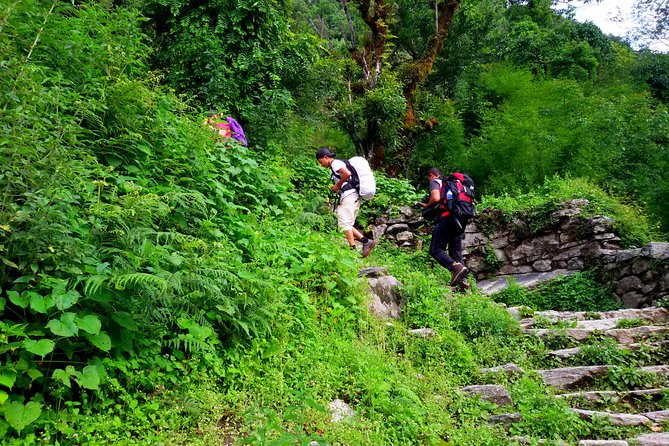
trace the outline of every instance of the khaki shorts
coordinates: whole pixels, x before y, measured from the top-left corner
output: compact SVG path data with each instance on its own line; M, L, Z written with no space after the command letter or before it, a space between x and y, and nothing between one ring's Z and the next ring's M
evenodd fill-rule
M342 231L346 232L354 229L354 226L360 206L360 200L356 193L343 198L336 210L338 222L338 224Z

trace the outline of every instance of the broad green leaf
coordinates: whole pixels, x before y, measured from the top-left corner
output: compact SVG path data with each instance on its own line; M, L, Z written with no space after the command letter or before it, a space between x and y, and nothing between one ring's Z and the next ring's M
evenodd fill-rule
M45 314L51 308L56 304L52 295L43 296L36 292L31 291L27 293L30 298L30 307L37 312Z
M0 297L0 312L3 312L5 308L6 304L6 299Z
M10 389L12 388L16 379L17 374L14 370L10 370L7 369L0 371L0 385L2 385Z
M52 378L61 382L67 387L71 387L71 383L70 380L71 374L62 369L55 369L52 375Z
M24 406L21 402L12 402L4 406L4 413L6 421L16 430L20 432L26 427L38 419L42 411L41 409L42 405L35 402L30 402Z
M27 371L30 367L30 362L26 359L22 357L18 360L18 361L14 363L14 369L20 372Z
M112 345L110 337L104 332L101 332L96 335L88 335L86 336L93 345L106 352L110 350Z
M79 298L80 294L75 290L70 290L61 294L56 292L55 288L53 292L53 296L56 305L58 309L62 310L67 309L71 307L76 304Z
M23 345L26 350L36 355L40 355L43 359L45 355L53 351L55 347L55 343L48 339L42 339L38 341L28 339L23 341Z
M122 327L132 331L138 331L138 327L131 314L123 312L119 312L112 316L113 320L117 323Z
M27 371L28 376L29 376L33 381L44 376L42 372L37 369L32 368Z
M0 406L1 406L5 403L8 398L8 394L4 391L0 390Z
M74 321L76 315L73 313L64 313L60 318L60 320L52 319L47 323L47 327L56 335L66 337L70 337L78 334L78 328Z
M22 308L26 308L28 306L29 302L29 298L25 293L22 295L15 291L7 291L7 294L11 302L16 305Z
M78 372L76 379L80 386L84 388L93 390L98 389L100 382L100 377L97 368L94 366L86 366L83 370L83 372Z
M80 318L78 316L76 319L76 323L79 328L80 329L88 333L93 335L97 335L100 331L101 327L101 323L97 316L91 315L87 315Z
M19 267L15 263L8 259L4 257L0 257L0 259L5 265L18 269Z

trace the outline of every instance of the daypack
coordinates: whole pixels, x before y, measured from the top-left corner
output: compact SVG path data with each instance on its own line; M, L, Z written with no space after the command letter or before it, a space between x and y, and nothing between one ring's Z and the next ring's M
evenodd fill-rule
M474 182L468 175L458 172L454 172L450 175L442 179L442 185L440 193L441 197L440 202L444 209L461 219L468 219L476 216L474 188ZM449 196L449 191L451 192L452 196Z
M366 159L360 156L355 156L347 160L342 160L345 164L347 168L351 173L351 177L343 187L342 186L341 193L351 188L355 188L361 198L365 200L370 200L374 197L376 189L376 185L374 176L370 166ZM341 176L332 169L332 174L334 178L340 178Z

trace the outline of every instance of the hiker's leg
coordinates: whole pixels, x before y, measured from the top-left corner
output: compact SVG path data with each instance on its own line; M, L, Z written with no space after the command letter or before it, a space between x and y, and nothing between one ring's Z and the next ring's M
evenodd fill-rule
M445 249L451 236L449 231L450 227L447 220L441 219L435 225L432 236L429 253L440 265L450 270L454 262L454 261L448 254Z
M351 247L355 246L355 241L357 238L355 233L359 233L357 230L353 229L352 230L346 231L345 235L348 243Z
M464 238L464 234L466 226L466 222L458 224L454 217L448 217L453 219L450 224L451 231L449 232L448 247L449 256L456 262L464 264L462 253L462 243Z
M355 228L352 231L355 240L361 240L365 238L365 236Z
M350 195L342 199L337 209L338 226L345 232L347 241L350 246L355 246L355 239L359 237L362 238L362 234L354 228L355 219L357 215L359 207L359 202L356 196Z

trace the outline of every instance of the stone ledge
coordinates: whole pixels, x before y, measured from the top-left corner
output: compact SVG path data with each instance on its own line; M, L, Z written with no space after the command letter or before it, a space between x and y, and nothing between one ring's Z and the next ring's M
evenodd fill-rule
M558 269L549 272L514 274L498 276L494 279L484 280L477 283L479 291L485 295L490 295L508 288L508 278L514 279L519 286L530 288L536 287L559 276L570 276L576 272L564 269Z

